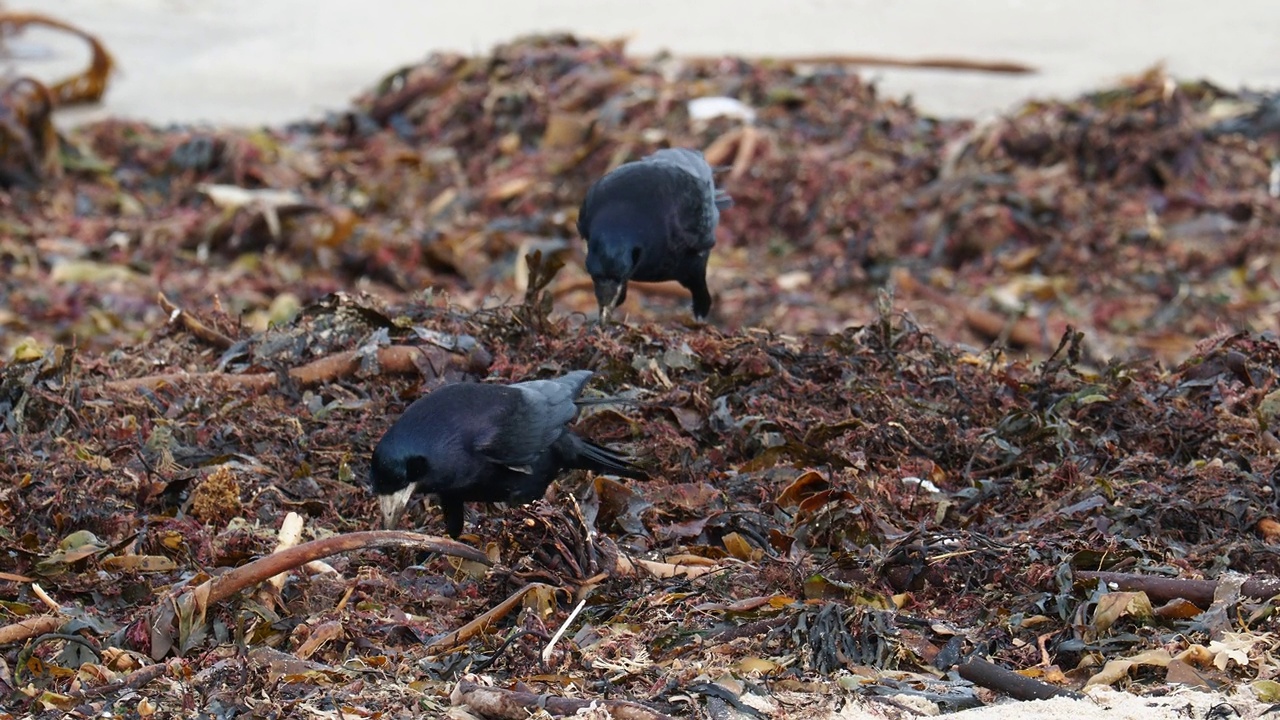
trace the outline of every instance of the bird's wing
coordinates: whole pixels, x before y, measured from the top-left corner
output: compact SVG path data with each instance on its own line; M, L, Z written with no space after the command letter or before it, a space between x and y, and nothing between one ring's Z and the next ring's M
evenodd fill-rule
M474 447L478 453L496 463L519 469L529 465L565 432L565 427L578 414L574 401L591 375L591 371L575 371L556 379L532 381L514 384L508 387L520 394L510 402L504 403L503 412L497 416L491 431L478 439Z
M701 152L685 148L670 148L657 151L643 159L643 162L665 165L677 168L693 176L708 194L709 200L718 211L733 206L733 200L724 189L717 187L714 180L714 170L706 161L704 156Z
M628 203L635 207L647 210L652 222L665 223L672 243L668 250L678 253L688 252L699 253L709 250L715 244L715 230L719 220L719 210L730 202L727 195L715 187L712 171L700 152L682 148L660 150L640 160L623 164L596 181L589 189L580 208L577 224L580 235L590 241L589 232L594 217L610 203Z
M715 230L718 224L719 212L714 200L714 195L707 192L706 186L680 175L672 175L672 190L669 208L673 216L669 220L679 233L672 233L687 250L695 252L710 250L715 245Z
M701 152L685 148L669 148L659 150L643 158L641 162L670 165L679 168L714 189L713 171Z
M680 228L687 246L696 251L709 250L715 243L715 230L719 220L719 210L730 206L733 202L726 193L716 187L712 169L701 152L685 148L670 148L657 151L640 161L672 171L679 171L670 176L674 189L675 224Z

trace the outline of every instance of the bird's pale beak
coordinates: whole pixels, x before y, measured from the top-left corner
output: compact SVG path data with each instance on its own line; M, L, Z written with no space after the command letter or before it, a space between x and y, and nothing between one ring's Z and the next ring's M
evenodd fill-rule
M602 325L610 322L614 309L620 304L626 288L626 283L609 280L597 280L595 288L597 299L599 305L600 321Z
M397 492L386 495L379 495L378 500L382 516L384 529L394 529L403 514L416 487L416 483L411 483Z

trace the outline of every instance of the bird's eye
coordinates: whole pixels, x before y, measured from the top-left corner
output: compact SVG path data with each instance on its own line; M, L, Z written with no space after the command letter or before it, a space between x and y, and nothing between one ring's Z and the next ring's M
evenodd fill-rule
M427 475L429 469L429 465L426 459L420 456L415 456L409 458L406 462L406 473L409 480L415 481Z

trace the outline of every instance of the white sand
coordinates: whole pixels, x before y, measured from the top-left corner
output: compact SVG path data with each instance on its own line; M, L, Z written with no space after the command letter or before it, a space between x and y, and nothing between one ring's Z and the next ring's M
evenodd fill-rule
M891 95L913 94L924 109L947 115L972 115L1001 110L1028 96L1070 96L1164 60L1176 75L1209 77L1225 85L1280 86L1280 1L1236 0L1221 7L1195 0L652 0L478 0L467 2L432 0L217 0L2 0L10 10L47 11L98 33L119 60L123 74L112 87L104 108L64 116L64 121L116 114L163 122L279 123L340 107L384 73L438 48L482 52L521 33L565 29L600 37L630 36L635 52L776 54L855 53L902 57L947 56L1020 61L1042 69L1040 75L1017 77L934 71L868 70ZM22 62L17 69L51 79L83 62L84 53L72 42L57 41L54 59ZM35 51L48 50L54 35L34 37Z
M1190 718L1205 718L1210 708L1224 702L1229 703L1240 715L1225 715L1246 720L1262 717L1268 706L1259 702L1248 689L1229 696L1186 690L1180 690L1161 697L1142 697L1106 688L1090 689L1085 700L1075 701L1065 698L1017 703L1003 703L942 716L956 720L1029 720L1036 718L1043 720L1186 720Z

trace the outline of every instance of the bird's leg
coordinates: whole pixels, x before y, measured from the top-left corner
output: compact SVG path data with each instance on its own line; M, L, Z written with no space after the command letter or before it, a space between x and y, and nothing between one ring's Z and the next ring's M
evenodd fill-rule
M701 265L688 275L681 284L691 291L693 312L696 321L705 322L710 312L712 300L706 281L706 262L704 258Z
M452 496L439 495L439 499L447 534L452 538L457 539L461 534L464 528L465 508L464 502Z

